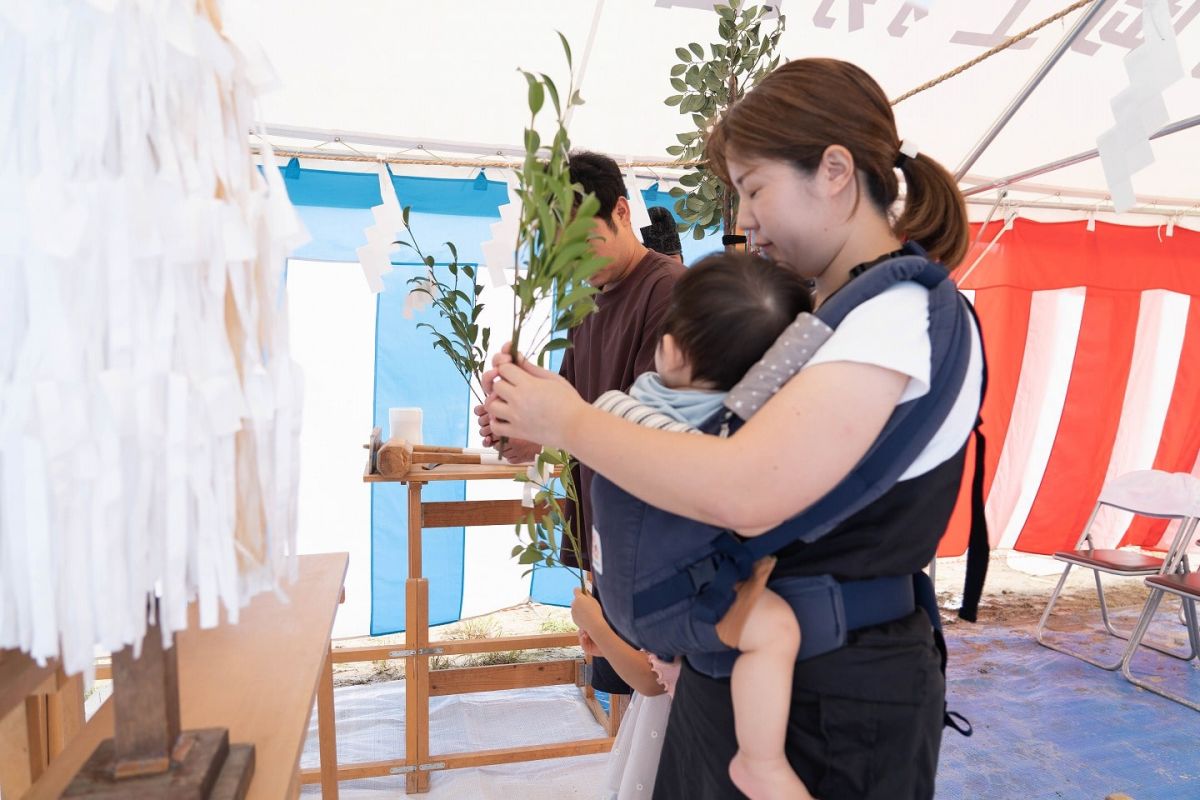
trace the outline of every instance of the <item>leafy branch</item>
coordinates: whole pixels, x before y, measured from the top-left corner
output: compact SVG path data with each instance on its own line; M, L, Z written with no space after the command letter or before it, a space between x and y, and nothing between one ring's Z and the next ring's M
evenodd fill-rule
M433 339L433 347L441 351L449 358L477 401L482 404L482 375L486 368L486 356L491 334L490 328L478 325L479 317L484 307L478 300L483 287L476 282L477 269L475 265L459 264L457 248L451 241L445 243L451 254L448 270L453 280L449 283L439 280L434 270L435 258L422 252L410 225L410 207L403 207L402 218L408 240L398 240L393 243L408 247L414 251L426 268L426 275L409 279L410 294L422 294L427 297L441 317L449 323L449 333L443 333L430 323L418 322L417 329L428 329ZM460 287L460 279L468 280L469 294Z
M680 62L671 68L671 85L677 93L666 98L665 104L678 108L681 114L690 115L695 128L676 135L679 144L665 148L682 162L700 161L703 157L709 132L720 118L779 63L778 44L787 20L781 13L769 33L763 29L764 18L773 8L769 5L746 5L744 0L730 0L729 4L715 4L720 42L708 45L709 59L705 60L705 49L697 42L675 49ZM676 200L674 209L682 221L679 226L680 233L690 230L695 240L704 238L706 231L720 221L726 235L736 231L737 215L736 196L702 163L680 178L680 185L672 188L670 193Z
M516 193L522 208L514 254L512 357L527 351L543 366L549 353L571 347L567 332L596 310L595 296L598 290L589 282L608 261L594 254L590 241L599 201L571 180L569 168L570 141L566 123L571 109L584 103L576 88L570 47L565 37L559 32L569 71L569 95L561 96L555 82L546 74L519 70L527 82L529 122L524 131L524 161L516 173ZM519 542L512 554L523 564L561 565L563 537L576 557L576 563L583 563L577 513L570 522L563 512L563 501L579 502L570 467L570 455L564 451L545 447L535 462L538 490L533 508L516 530ZM552 108L552 135L546 148L537 127L539 115ZM527 328L537 309L550 307L550 314L531 333ZM559 477L544 478L549 467L562 468ZM577 570L581 587L586 589L582 572ZM539 518L537 508L546 509Z
M538 475L538 479L525 475L518 476L517 481L533 483L539 488L533 498L535 509L545 509L542 515L530 511L516 529L520 543L514 547L511 554L520 564L530 566L523 575L528 575L537 564L549 567L562 566L560 558L562 545L569 546L577 564L583 564L582 542L577 528L579 515L575 514L570 523L564 511L564 501L578 502L578 493L573 478L570 455L564 450L545 448L537 457L532 473ZM581 569L569 568L579 578L581 588L587 589ZM553 474L553 467L561 468L558 475ZM562 531L564 542L557 534Z
M584 194L571 180L569 170L570 142L565 121L571 108L584 104L575 88L570 46L559 32L570 72L570 94L563 100L554 81L548 75L520 70L528 85L529 124L524 133L525 154L522 166L516 171L516 192L522 208L514 261L512 349L515 357L522 344L522 334L538 306L553 308L549 331L535 331L526 348L541 366L547 354L570 346L565 334L595 310L596 289L589 281L607 262L594 254L590 245L593 222L600 203L593 194ZM553 110L553 136L545 149L537 127L538 115L544 111L548 99Z

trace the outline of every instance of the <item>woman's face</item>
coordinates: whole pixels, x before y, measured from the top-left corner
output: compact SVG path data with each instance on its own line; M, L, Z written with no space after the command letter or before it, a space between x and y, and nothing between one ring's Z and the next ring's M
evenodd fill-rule
M770 159L741 157L732 147L726 157L729 173L739 197L738 224L748 231L753 231L755 243L765 255L785 265L805 278L817 278L822 274L845 243L850 208L843 201L844 179L831 182L825 158L812 175L807 175L791 163Z

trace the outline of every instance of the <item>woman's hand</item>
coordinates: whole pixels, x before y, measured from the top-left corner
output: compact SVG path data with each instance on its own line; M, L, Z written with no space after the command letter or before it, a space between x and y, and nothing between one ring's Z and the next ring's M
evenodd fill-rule
M598 601L591 595L584 592L577 587L574 591L574 598L571 604L571 612L572 618L578 628L582 631L592 635L608 626Z
M562 447L567 432L572 429L575 416L588 407L569 383L557 374L539 367L524 358L517 365L510 354L510 345L506 344L502 352L494 357L493 369L484 374L482 383L488 393L485 407L491 418L490 432L493 438L502 437L532 441L555 447Z

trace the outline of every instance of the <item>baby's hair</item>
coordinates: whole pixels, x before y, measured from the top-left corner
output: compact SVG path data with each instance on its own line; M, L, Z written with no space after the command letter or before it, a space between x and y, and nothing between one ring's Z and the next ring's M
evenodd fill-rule
M810 292L804 281L789 270L757 256L739 253L718 253L701 259L676 283L661 332L674 338L689 366L694 380L710 383L722 391L730 390L761 357L800 313L812 311L813 305Z

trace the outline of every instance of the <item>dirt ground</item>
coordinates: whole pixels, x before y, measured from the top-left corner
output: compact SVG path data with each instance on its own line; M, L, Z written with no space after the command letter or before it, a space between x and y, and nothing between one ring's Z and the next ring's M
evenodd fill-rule
M978 617L979 625L1026 626L1036 624L1061 573L1061 564L1050 559L998 551L993 553ZM431 640L484 638L570 631L575 629L567 609L530 602L483 616L431 629ZM968 627L956 617L965 571L965 558L939 559L936 572L939 603L948 637L953 637L957 626ZM431 656L431 668L442 669L453 666L478 666L555 659L580 655L578 648L527 651L512 651L451 657ZM399 679L404 677L403 660L386 660L335 665L335 685L351 685ZM1095 611L1095 590L1091 572L1074 569L1054 614L1068 618ZM1105 584L1107 600L1113 609L1141 606L1146 592L1138 580L1108 579ZM353 647L403 644L403 633L387 636L337 640L335 647Z

